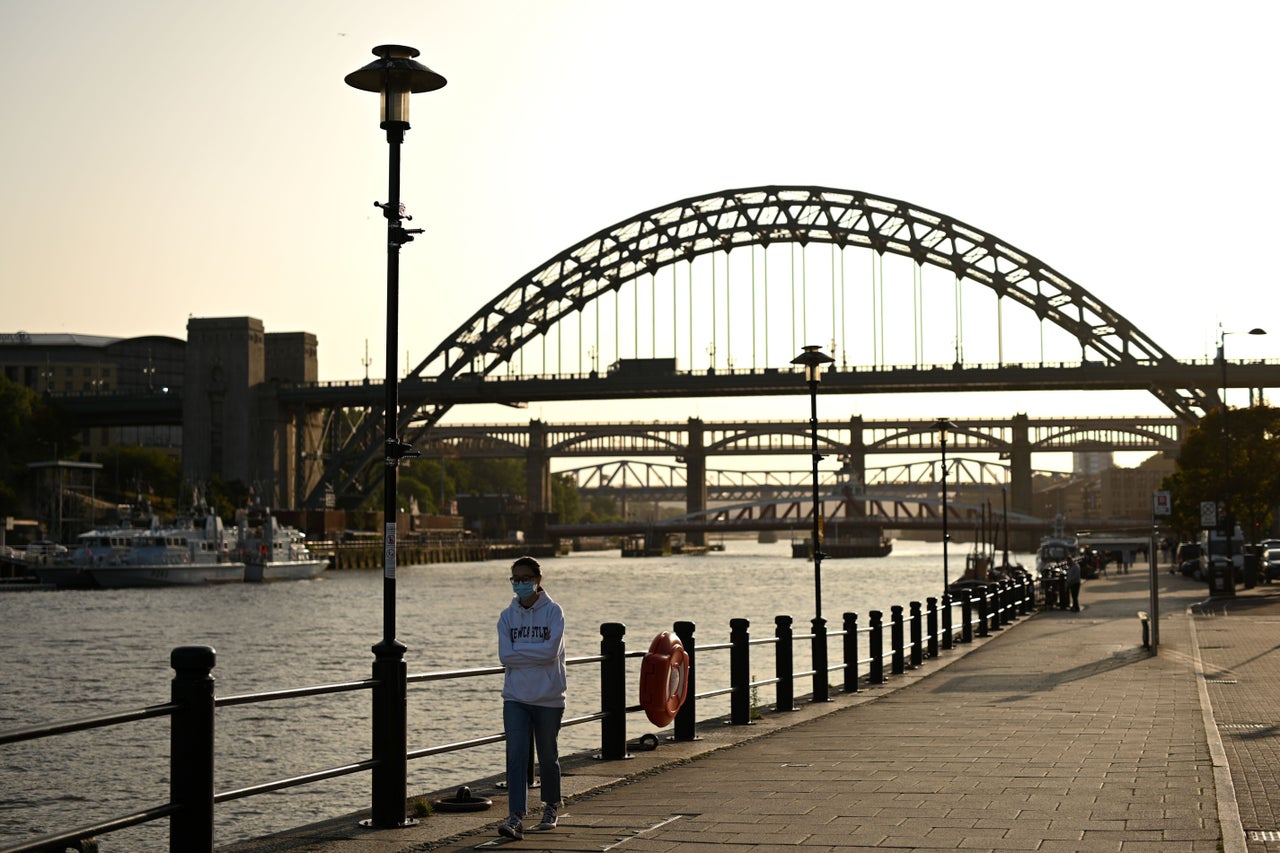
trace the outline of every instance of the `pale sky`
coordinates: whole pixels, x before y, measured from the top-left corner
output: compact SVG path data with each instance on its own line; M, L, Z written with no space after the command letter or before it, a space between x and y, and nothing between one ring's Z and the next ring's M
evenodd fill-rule
M321 379L359 379L367 340L374 378L384 374L385 225L372 203L386 198L387 144L377 125L377 97L342 82L384 42L416 46L423 62L449 80L444 90L415 96L404 151L403 201L425 232L402 254L401 347L416 365L443 337L524 273L594 232L651 208L694 195L765 184L824 185L902 199L976 226L1045 261L1105 301L1175 356L1212 356L1219 322L1230 330L1271 325L1269 337L1232 336L1231 358L1280 358L1280 303L1271 262L1280 190L1274 135L1280 6L1258 2L759 2L753 0L328 2L0 0L0 155L7 171L0 222L3 331L185 336L187 317L255 315L272 331L309 331L318 335ZM822 416L1168 414L1149 394L1047 395L824 399ZM761 401L703 401L632 407L596 404L456 409L449 421L731 418L760 413ZM799 401L766 403L767 417L808 416Z

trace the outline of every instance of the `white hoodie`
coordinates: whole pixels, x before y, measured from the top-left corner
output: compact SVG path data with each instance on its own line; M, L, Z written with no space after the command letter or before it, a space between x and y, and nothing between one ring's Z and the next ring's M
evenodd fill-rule
M563 708L565 704L566 673L563 611L543 589L530 607L523 607L517 596L501 614L498 623L499 659L505 670L502 699L531 705Z

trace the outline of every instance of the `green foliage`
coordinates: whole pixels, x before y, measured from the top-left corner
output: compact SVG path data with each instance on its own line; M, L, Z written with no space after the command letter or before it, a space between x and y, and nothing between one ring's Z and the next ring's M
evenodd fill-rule
M236 510L249 504L249 487L239 480L227 481L214 475L206 487L205 499L214 512L226 522L234 519ZM184 510L190 502L184 497L178 506Z
M27 463L74 458L79 448L67 420L30 389L0 376L0 457L0 515L21 515L21 496L29 479Z
M1220 409L1209 412L1186 436L1179 454L1177 469L1162 485L1172 493L1174 509L1169 524L1185 538L1197 535L1200 528L1199 506L1201 501L1221 501L1229 494L1231 512L1247 538L1256 540L1258 531L1269 530L1274 520L1273 511L1280 502L1280 409L1264 406L1230 410L1226 416L1227 433L1223 432L1223 417Z
M105 499L120 503L130 503L143 498L162 499L170 502L179 496L181 474L179 461L174 457L158 449L135 446L117 446L98 453L95 460L104 466L98 480L99 494Z
M553 474L551 485L552 499L552 508L561 523L574 523L580 520L582 516L582 510L580 497L576 481L570 474Z

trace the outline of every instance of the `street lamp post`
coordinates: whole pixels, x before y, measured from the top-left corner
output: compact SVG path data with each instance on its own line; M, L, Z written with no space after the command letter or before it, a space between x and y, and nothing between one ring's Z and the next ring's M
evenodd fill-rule
M387 221L386 321L383 632L381 641L374 646L373 735L372 814L368 824L380 828L411 825L417 821L406 818L407 776L407 673L404 658L406 647L396 639L395 583L397 500L397 467L402 459L418 455L398 437L398 396L396 362L398 331L399 249L422 229L404 229L405 216L400 200L400 148L409 125L409 102L411 93L434 91L446 85L447 80L416 61L418 49L400 45L381 45L372 50L377 60L347 75L344 82L356 89L380 93L380 127L385 130L390 152L388 202L377 204Z
M1219 520L1223 528L1226 541L1227 570L1234 575L1232 548L1234 528L1234 516L1230 509L1232 468L1229 443L1227 392L1227 363L1225 355L1225 342L1228 335L1234 334L1267 335L1266 330L1256 327L1245 332L1239 331L1226 331L1219 327L1219 340L1218 355L1221 367L1221 378L1222 390L1221 403L1222 407L1221 418L1223 456L1223 471L1224 477L1222 518Z
M954 424L945 418L940 418L932 425L938 432L941 449L941 456L942 518L943 530L942 534L943 550L944 593L949 590L949 578L948 547L949 543L946 450L948 432L954 429Z
M822 514L819 496L819 463L822 457L819 452L817 405L817 392L823 365L831 363L835 360L815 345L808 345L791 363L803 366L810 394L811 412L810 420L812 455L812 498L813 506L812 551L814 567L815 599L815 616L812 623L814 638L814 701L828 701L827 662L825 632L825 621L822 616L822 600L821 567L824 555L822 551Z

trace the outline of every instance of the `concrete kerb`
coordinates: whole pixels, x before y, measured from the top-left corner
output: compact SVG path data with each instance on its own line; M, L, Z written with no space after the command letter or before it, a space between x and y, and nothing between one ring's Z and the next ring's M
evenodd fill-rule
M811 696L797 697L796 710L780 712L761 707L757 718L748 726L731 726L728 716L699 721L697 741L674 741L670 730L658 733L660 745L656 750L633 752L627 760L603 761L596 759L594 750L561 756L563 795L567 804L667 769L879 698L921 681L1041 614L1040 609L982 638L975 633L972 643L956 643L951 650L940 649L937 658L925 658L921 666L887 678L882 685L860 683L858 693L832 690L828 703L809 702ZM468 783L473 795L493 800L490 810L475 812L436 812L412 826L388 829L371 829L358 824L370 815L367 810L258 838L217 847L220 853L321 853L340 850L379 853L429 849L434 845L455 840L499 823L507 814L505 790L497 786L505 777L500 774ZM434 800L455 795L458 785L448 789L412 796L409 800Z

